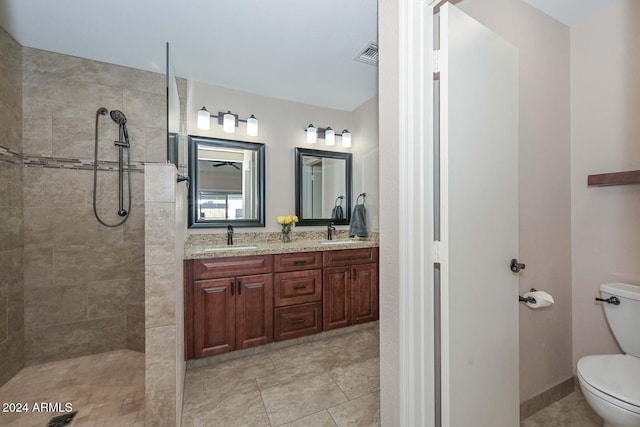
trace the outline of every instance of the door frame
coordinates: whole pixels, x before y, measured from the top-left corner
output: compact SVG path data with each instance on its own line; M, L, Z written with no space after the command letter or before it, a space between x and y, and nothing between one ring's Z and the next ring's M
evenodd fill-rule
M436 258L433 228L433 104L433 10L438 2L434 0L411 0L398 2L398 173L398 288L399 364L398 380L399 394L398 409L399 425L434 425L435 413L435 397L434 298L433 291L434 283L433 262ZM382 375L386 366L382 362ZM390 398L383 393L381 399Z

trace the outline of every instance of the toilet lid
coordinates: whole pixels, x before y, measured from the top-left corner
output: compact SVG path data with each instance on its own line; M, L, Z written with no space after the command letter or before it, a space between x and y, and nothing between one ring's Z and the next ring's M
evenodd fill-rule
M619 355L605 355L587 356L580 359L577 368L578 373L588 384L602 392L622 401L640 408L640 358L629 355Z

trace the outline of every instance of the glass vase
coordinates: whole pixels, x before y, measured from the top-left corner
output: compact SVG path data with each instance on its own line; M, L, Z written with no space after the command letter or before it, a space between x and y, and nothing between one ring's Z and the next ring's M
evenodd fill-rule
M289 243L292 241L291 228L283 228L281 234L281 239L282 243Z

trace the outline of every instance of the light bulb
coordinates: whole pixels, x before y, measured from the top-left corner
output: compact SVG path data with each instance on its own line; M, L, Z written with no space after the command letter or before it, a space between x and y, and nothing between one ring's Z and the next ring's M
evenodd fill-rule
M223 131L226 133L234 133L235 131L236 120L234 115L229 111L223 115Z
M258 121L253 114L247 120L247 135L252 136L257 136L258 134Z
M311 123L307 128L306 130L307 134L307 143L314 144L317 142L317 130Z
M342 133L342 146L345 148L350 148L351 146L351 134L346 128Z
M330 127L328 127L325 131L325 142L327 146L331 146L335 145L335 131Z
M198 110L197 117L197 128L203 130L209 130L210 128L210 114L207 109L203 106L202 109Z

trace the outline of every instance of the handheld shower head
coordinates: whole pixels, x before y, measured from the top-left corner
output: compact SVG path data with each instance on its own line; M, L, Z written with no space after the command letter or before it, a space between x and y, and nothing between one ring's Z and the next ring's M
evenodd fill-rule
M124 137L125 142L128 144L129 142L129 138L127 129L126 125L127 119L123 112L119 110L112 110L110 113L111 119L115 122L120 126L121 130L121 137Z
M120 125L122 125L126 124L127 120L125 115L119 110L113 110L109 113L113 121Z

